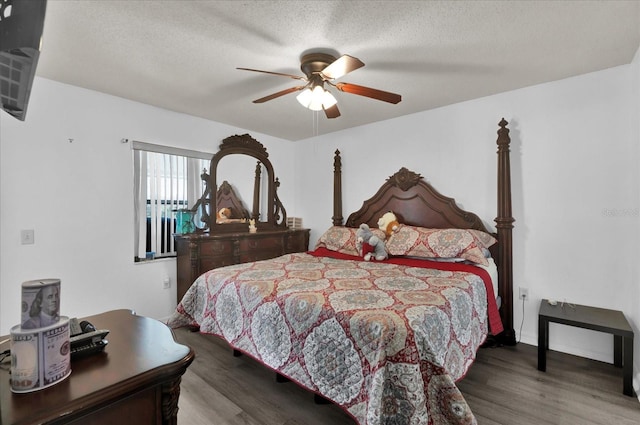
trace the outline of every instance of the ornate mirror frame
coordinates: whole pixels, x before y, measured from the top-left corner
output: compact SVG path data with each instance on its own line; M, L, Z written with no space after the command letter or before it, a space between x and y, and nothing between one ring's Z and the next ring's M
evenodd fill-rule
M256 159L257 163L255 171L254 183L253 206L251 212L251 218L255 219L256 227L260 230L279 229L286 228L286 212L277 195L277 189L280 183L276 177L266 149L263 145L248 134L236 135L225 138L219 146L219 150L211 159L209 174L203 173L202 178L206 183L205 193L191 210L196 211L201 205L205 206L204 210L210 213L202 215L202 221L206 224L203 230L207 230L211 233L225 233L243 231L248 231L248 223L216 223L217 201L217 195L215 205L211 205L211 193L219 193L217 172L219 162L225 157L231 155L247 155ZM266 168L267 194L267 217L263 219L260 215L260 194L262 174L261 165Z

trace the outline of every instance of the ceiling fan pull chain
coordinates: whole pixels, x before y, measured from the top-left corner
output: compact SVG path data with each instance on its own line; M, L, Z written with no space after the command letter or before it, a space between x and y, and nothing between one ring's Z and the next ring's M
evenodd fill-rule
M313 134L314 138L316 136L318 136L318 124L319 126L318 119L318 111L312 111Z

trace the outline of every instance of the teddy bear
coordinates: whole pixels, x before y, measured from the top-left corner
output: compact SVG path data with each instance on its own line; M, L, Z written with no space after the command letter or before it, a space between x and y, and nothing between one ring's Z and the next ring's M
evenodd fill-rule
M377 223L379 228L384 231L387 238L391 236L391 235L399 230L400 225L395 215L391 210L380 217Z
M217 213L217 217L216 222L219 223L224 223L230 221L231 214L231 210L228 208L221 208Z
M365 261L370 261L373 259L380 261L387 259L388 255L383 240L374 234L366 223L361 224L356 232L356 244L359 255L363 257Z
M230 208L224 207L219 210L216 214L216 224L233 223L244 223L248 220L245 218L231 218L232 213Z

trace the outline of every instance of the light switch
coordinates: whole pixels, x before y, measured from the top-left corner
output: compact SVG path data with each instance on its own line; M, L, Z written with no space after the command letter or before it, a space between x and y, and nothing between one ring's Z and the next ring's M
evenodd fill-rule
M28 229L24 230L21 230L21 243L24 245L29 244L33 244L35 243L34 236L34 230L32 229Z

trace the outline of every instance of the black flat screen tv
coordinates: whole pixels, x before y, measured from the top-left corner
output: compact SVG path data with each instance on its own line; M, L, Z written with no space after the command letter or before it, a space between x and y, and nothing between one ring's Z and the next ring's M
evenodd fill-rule
M0 103L3 110L20 120L24 122L40 52L40 48L44 24L46 5L46 0L0 0Z

